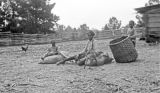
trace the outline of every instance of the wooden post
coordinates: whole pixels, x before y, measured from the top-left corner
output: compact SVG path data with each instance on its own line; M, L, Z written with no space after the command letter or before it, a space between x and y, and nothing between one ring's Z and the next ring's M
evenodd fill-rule
M148 14L144 14L144 18L145 26L146 30L145 28L145 35L146 41L149 40L149 36L148 25L148 21L149 19Z

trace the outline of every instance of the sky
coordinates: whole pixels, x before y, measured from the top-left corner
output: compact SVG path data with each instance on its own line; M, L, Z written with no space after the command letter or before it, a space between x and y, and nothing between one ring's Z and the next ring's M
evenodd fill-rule
M96 29L101 30L104 25L107 24L110 17L114 16L118 19L122 21L122 26L124 26L129 23L128 22L129 20L133 20L136 22L137 22L136 17L135 19L136 13L135 8L144 7L145 3L149 0L51 0L51 2L57 3L52 11L52 12L60 17L60 19L58 22L58 24L62 24L66 26L70 25L72 27L78 28L79 26L83 24L87 24L87 27L88 25L90 29Z

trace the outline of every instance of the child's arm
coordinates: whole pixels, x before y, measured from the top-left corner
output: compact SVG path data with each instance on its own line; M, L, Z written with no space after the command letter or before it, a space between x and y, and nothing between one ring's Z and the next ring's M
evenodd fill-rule
M49 47L47 51L50 52L51 52L51 49Z
M51 49L49 48L48 47L47 52L44 56L44 58L50 56L51 55L50 51L51 53Z
M52 56L54 54L49 52L51 52L51 49L49 47L47 50L47 53L43 55L45 56L42 57L42 60L45 60L43 59L49 56Z
M96 45L95 40L92 40L92 49L89 51L88 52L96 53Z
M130 38L134 38L142 36L142 33L137 34L135 29L132 29L129 33L128 31L128 35Z
M142 33L138 33L140 34L136 34L132 36L129 37L133 38L140 37L142 36Z
M65 57L62 53L58 51L58 47L56 47L56 50L58 54L64 57Z
M85 47L82 52L83 53L87 52L87 48L88 48L89 41L88 41L86 46Z
M134 35L135 35L135 30L133 29L128 29L128 31L127 35L130 37Z

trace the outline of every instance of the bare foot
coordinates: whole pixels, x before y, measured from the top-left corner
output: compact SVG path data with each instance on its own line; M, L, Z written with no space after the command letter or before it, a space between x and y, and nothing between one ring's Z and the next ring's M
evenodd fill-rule
M44 58L42 57L41 58L44 62Z

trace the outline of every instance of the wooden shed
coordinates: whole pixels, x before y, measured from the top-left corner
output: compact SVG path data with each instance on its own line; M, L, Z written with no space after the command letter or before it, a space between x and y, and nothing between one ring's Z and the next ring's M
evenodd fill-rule
M159 42L160 36L160 5L158 4L159 5L148 6L134 9L139 13L143 15L143 16L142 18L145 24L145 28L146 28L145 32L146 40L149 40L153 37L157 39L158 39Z

